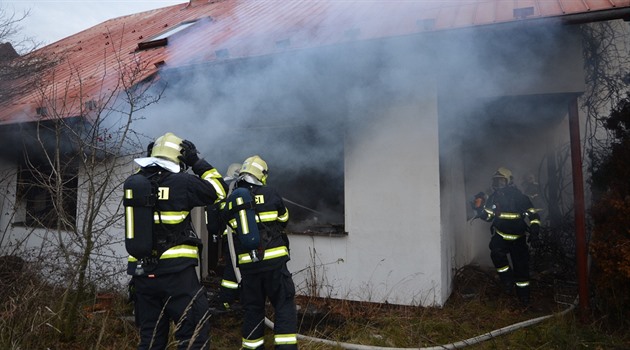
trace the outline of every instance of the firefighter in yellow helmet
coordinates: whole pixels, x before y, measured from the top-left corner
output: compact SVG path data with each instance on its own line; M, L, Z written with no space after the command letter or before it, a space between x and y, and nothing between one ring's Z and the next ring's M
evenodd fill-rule
M234 239L238 265L241 275L241 302L243 310L242 341L242 349L264 349L264 325L266 299L270 301L274 309L274 339L275 349L297 349L297 315L295 301L295 287L287 265L289 258L289 240L284 231L289 219L289 213L279 193L273 188L266 185L268 173L267 164L259 155L248 157L242 164L234 193L242 189L248 190L251 194L256 224L260 237L258 248L253 251L246 249L238 239ZM228 207L223 211L227 211L230 225L235 232L242 223L234 217Z
M503 285L505 292L511 294L514 289L522 306L528 306L530 298L529 263L529 252L526 237L529 231L528 241L537 241L540 228L540 221L539 216L529 197L523 194L513 183L512 172L507 168L499 167L492 176L492 185L493 193L486 199L484 194L480 192L476 197L474 208L477 212L477 216L484 220L491 223L491 240L489 245L492 261ZM509 253L512 264L508 258Z
M131 275L136 322L140 332L140 342L138 349L165 349L168 344L170 322L174 322L176 326L174 333L179 349L209 349L208 300L203 287L200 283L195 268L198 264L198 256L201 243L192 226L190 212L195 207L209 205L225 198L227 186L218 171L199 155L194 144L171 133L165 133L148 146L148 157L134 159L142 168L126 180L124 185L125 195L123 202L125 206L126 233L125 244L129 253L127 273ZM192 168L193 175L185 171L188 167Z

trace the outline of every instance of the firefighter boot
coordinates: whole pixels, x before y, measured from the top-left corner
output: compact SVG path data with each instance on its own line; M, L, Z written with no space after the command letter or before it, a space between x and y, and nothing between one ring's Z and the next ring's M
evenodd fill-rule
M514 292L514 283L510 281L505 281L503 282L502 283L504 295L505 294L509 296L513 296Z
M526 308L530 307L530 292L529 287L526 287L522 288L517 288L517 294L521 307Z

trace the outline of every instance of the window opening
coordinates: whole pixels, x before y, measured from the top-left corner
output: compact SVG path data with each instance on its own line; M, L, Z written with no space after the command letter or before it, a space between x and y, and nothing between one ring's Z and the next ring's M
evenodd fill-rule
M17 187L18 201L18 220L14 224L23 226L56 229L69 229L76 224L77 200L78 175L76 170L65 172L62 176L61 184L57 187L57 182L50 169L45 170L41 166L36 168L21 165L18 175Z

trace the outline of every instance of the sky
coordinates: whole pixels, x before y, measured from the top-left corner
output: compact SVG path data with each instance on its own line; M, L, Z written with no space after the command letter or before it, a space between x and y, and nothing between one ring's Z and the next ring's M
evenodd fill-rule
M25 37L32 38L37 42L45 45L50 44L110 19L122 16L187 2L187 0L111 0L107 1L83 0L37 0L33 1L19 0L0 0L0 8L10 13L14 11L18 16L26 11L30 11L29 15L20 23L20 38Z

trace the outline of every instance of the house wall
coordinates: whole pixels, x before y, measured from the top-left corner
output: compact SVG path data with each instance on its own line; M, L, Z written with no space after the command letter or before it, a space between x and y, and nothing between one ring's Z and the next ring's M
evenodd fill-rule
M491 174L501 165L513 170L516 185L520 186L525 174L535 174L539 182L545 183L546 157L567 147L569 140L567 118L569 102L585 89L581 41L577 28L550 28L541 27L539 31L529 32L526 38L507 32L476 39L477 46L492 48L491 53L480 57L473 52L461 52L465 56L477 57L478 61L474 66L476 74L471 77L469 65L462 69L442 70L440 94L440 136L443 230L447 231L446 237L453 237L455 254L453 264L455 268L471 263L483 266L492 266L489 254L489 224L478 220L471 220L474 214L468 204L471 197L479 191L489 192ZM451 84L462 77L477 78L471 83Z
M16 198L17 170L16 165L7 161L2 161L0 164L0 189L3 195L0 198L0 229L2 232L0 239L0 246L2 249L2 255L12 252L11 245L13 240L11 226L14 210Z
M419 81L426 82L426 76L435 76L434 85L422 84L404 86L411 97L392 101L364 128L348 127L345 154L345 227L349 237L292 237L292 269L299 287L306 293L346 299L407 304L442 305L450 294L455 270L468 263L490 266L488 223L473 220L468 201L471 196L480 191L488 192L490 175L501 165L513 169L518 185L525 174L536 171L549 152L567 145L568 131L565 122L569 101L584 89L583 66L579 33L573 28L537 28L520 28L516 31L470 31L434 36L430 46L438 49L434 57L422 55L423 63L432 68L431 73L418 73ZM398 69L414 75L413 63L391 56L392 61L405 62Z
M0 170L1 184L3 195L1 200L2 214L0 217L0 225L2 232L0 242L0 255L27 254L24 258L31 259L41 256L47 247L43 243L48 237L52 237L46 229L27 227L22 224L25 214L25 204L18 201L17 196L18 168L17 164L9 161L4 161Z
M395 101L376 112L374 118L348 126L345 145L345 226L348 236L341 238L291 236L291 269L299 272L294 275L299 290L317 291L317 295L344 299L402 304L427 305L443 305L447 295L442 273L445 250L440 228L438 139L437 134L437 98L434 81L427 81L426 74L418 82L415 98L404 101Z

